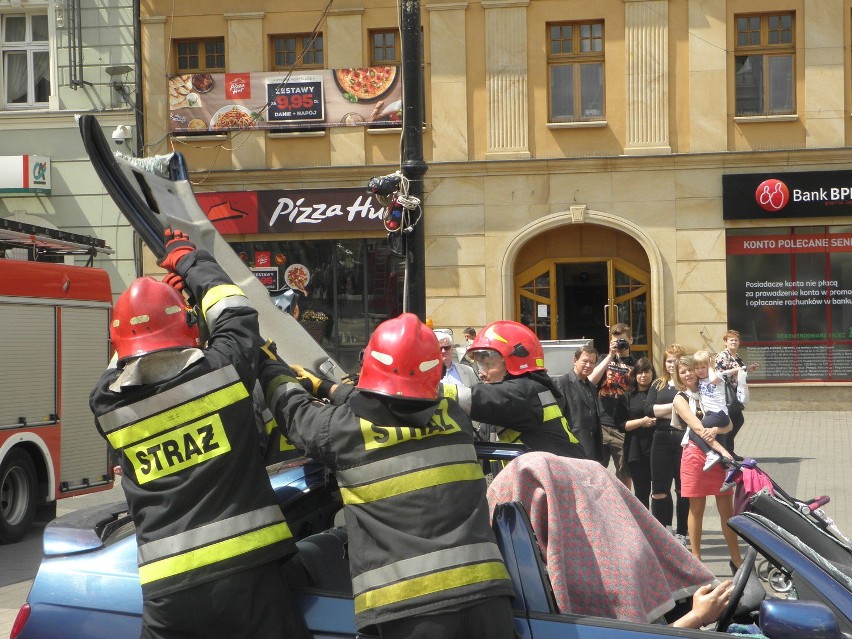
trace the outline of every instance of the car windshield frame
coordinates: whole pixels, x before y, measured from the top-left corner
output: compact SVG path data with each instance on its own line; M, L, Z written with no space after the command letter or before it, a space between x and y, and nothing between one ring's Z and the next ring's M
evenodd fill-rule
M798 551L852 594L852 577L839 568L836 563L824 557L811 546L806 544L788 531L766 517L755 513L743 513L744 516L759 523ZM786 572L790 572L786 566L777 566ZM758 550L763 554L762 550L758 545ZM755 544L749 540L750 546Z

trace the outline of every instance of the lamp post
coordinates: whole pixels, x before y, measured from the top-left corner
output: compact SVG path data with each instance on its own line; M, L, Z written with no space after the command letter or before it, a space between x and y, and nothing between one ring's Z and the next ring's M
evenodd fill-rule
M401 171L409 181L409 194L418 198L425 210L423 202L423 178L427 170L423 155L422 131L424 119L423 72L420 0L402 0L400 8L400 23L403 114L402 154ZM403 236L403 246L408 269L408 310L425 320L425 244L423 228L425 214L411 232Z

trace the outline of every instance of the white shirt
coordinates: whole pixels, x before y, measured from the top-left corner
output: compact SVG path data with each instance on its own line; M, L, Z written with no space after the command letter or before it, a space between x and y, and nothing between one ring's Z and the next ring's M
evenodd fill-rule
M698 378L698 385L701 401L705 414L713 412L721 412L727 415L727 406L725 392L724 382L717 384L711 383L710 378L704 379Z

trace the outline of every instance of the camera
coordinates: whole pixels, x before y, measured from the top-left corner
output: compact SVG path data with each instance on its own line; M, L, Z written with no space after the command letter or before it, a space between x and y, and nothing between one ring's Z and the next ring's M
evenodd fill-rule
M131 127L128 125L118 125L113 131L111 135L114 144L119 145L123 145L125 141L131 139Z
M622 338L619 338L616 342L617 349L620 351L620 350L624 350L629 348L629 343L626 339Z
M383 196L389 196L399 190L401 181L401 176L397 174L391 174L386 176L372 177L369 181L367 187L368 192Z

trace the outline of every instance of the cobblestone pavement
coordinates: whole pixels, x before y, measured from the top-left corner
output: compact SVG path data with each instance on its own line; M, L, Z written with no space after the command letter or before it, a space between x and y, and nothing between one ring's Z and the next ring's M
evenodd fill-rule
M852 473L847 469L852 453L852 412L747 412L745 425L737 437L737 452L742 455L757 458L761 468L771 476L780 487L790 494L803 499L825 494L831 496L831 502L825 509L845 533L852 534ZM17 544L0 547L0 639L8 637L18 609L24 603L40 561L43 524L35 526L23 541ZM713 500L709 498L704 520L703 558L709 568L720 577L729 575L727 551ZM59 501L57 510L59 515L81 508L123 499L124 495L119 482L112 490Z

